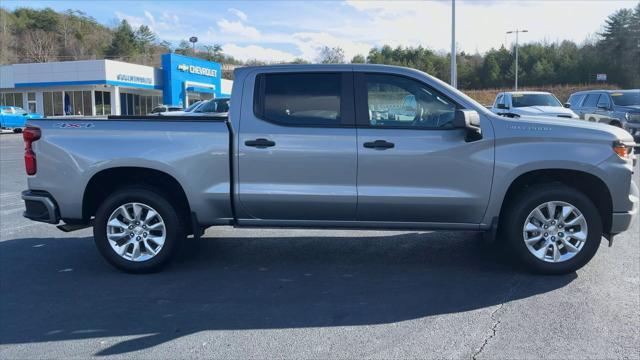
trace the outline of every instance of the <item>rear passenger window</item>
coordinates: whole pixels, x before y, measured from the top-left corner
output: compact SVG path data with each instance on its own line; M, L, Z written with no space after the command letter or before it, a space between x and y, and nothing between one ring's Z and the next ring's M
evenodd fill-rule
M583 105L583 107L596 107L600 94L596 94L598 93L594 94L588 94Z
M259 75L256 80L256 93L254 107L254 112L256 116L265 120L289 126L341 126L341 107L342 73L274 73Z

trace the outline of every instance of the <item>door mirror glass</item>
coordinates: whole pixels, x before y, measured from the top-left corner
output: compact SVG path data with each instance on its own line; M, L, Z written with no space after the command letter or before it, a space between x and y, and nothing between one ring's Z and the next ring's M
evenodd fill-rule
M497 106L498 109L502 109L506 110L510 108L505 104L503 103L498 103Z
M566 103L565 103L562 105L566 108L570 108L571 106L572 105L568 102Z

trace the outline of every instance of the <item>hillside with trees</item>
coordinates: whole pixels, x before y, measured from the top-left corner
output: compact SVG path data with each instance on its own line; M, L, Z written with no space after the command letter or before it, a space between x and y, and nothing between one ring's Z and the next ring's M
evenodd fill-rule
M18 8L13 12L0 8L0 64L91 59L114 59L154 66L159 66L161 54L171 51L232 65L254 65L262 62L254 60L243 62L225 54L222 47L216 44L200 46L194 51L187 40L183 40L176 46L160 39L145 24L136 29L124 20L113 27L105 26L81 11L71 10L59 13L51 9ZM640 2L632 9L622 9L610 15L604 25L602 33L579 44L569 41L554 43L529 43L519 46L519 82L524 87L543 87L556 84L593 84L597 73L607 73L609 83L628 88L640 88ZM448 82L450 54L436 52L426 47L396 47L384 46L373 48L366 54L360 54L351 59L345 59L344 52L340 47L324 47L318 49L318 56L315 61L321 63L367 63L401 65L422 70ZM482 54L470 54L463 52L457 54L458 72L458 86L462 89L486 89L511 87L515 74L513 49L502 47ZM293 63L306 63L305 59L296 59Z

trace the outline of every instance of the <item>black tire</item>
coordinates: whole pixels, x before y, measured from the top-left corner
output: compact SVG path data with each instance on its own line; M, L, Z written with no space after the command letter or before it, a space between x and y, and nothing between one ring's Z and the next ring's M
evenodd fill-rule
M503 241L505 241L510 254L515 255L514 259L518 265L522 265L529 271L540 274L554 275L570 273L579 269L589 262L596 252L602 239L602 221L598 209L590 199L580 191L561 184L554 183L533 186L525 189L510 202L503 212L503 218L501 224L500 233ZM562 262L547 262L538 258L529 251L523 237L523 227L529 215L536 207L550 201L560 201L568 203L577 208L586 219L588 231L587 237L581 250L571 258Z
M14 128L13 131L15 133L22 133L22 129L20 128Z
M158 271L170 262L179 245L185 237L184 225L175 206L169 202L167 197L160 192L153 189L141 187L129 187L115 192L106 199L99 207L96 213L93 230L95 244L102 255L110 264L123 271L131 273L148 273ZM123 258L113 250L107 238L107 223L112 213L121 205L133 202L145 204L159 213L165 224L165 241L158 254L147 260L137 262Z

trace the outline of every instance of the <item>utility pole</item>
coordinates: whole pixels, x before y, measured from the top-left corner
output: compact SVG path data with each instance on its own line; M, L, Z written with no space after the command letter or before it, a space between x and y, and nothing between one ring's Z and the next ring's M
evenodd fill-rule
M455 0L452 0L452 19L451 42L451 54L450 58L451 70L451 86L457 89L457 76L456 53L457 55L456 48L455 23Z
M525 33L529 31L527 30L523 30L515 29L517 30L507 31L506 34L516 33L515 54L515 91L519 90L518 89L518 46L519 48L518 41L518 37L519 33Z

